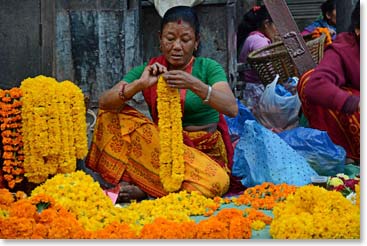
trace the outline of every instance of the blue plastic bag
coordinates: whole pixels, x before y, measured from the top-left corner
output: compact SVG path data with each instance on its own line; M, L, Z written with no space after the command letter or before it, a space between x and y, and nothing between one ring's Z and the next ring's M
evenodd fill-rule
M248 120L244 122L242 135L236 146L234 154L234 161L232 169L232 174L237 177L241 178L242 185L249 187L261 184L264 182L271 182L275 184L287 183L291 185L302 186L311 183L311 176L317 175L304 158L293 149L283 140L276 134L253 120Z
M236 117L232 118L228 117L229 116L224 115L224 117L227 123L229 130L229 134L232 136L236 136L240 137L242 134L242 129L243 125L246 120L255 120L255 118L252 113L245 105L241 103L239 99L237 99L237 106L238 104L239 111Z
M334 176L338 173L343 173L344 169L346 154L344 148L340 146L333 143L330 138L326 131L321 131L316 129L310 128L298 127L293 129L284 131L278 135L301 155L305 158L310 165L319 175L326 176Z

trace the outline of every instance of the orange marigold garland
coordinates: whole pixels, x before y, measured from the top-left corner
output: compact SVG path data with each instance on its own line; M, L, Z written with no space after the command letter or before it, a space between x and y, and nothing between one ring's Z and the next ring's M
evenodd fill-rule
M232 198L233 203L237 205L242 205L242 204L250 206L256 209L266 209L271 210L277 203L285 200L288 195L292 194L296 191L297 187L292 185L284 184L286 183L276 185L268 182L264 182L263 184L252 187L247 189L238 197Z
M316 27L312 33L312 38L317 38L321 36L323 34L327 35L326 36L324 44L325 44L325 47L331 44L332 42L332 40L330 32L328 28L327 27L323 28L321 27L317 27L317 29Z
M1 155L0 159L3 160L1 167L1 179L7 182L7 186L11 189L13 189L17 183L21 183L24 177L23 159L24 161L22 130L22 119L21 112L22 102L20 101L22 94L21 88L13 88L9 90L0 90L0 129L1 135L0 139L2 139L0 146L2 145L2 150L0 150Z
M166 82L161 75L158 80L157 91L158 96L157 99L157 107L159 118L158 122L160 142L160 154L159 158L160 162L160 173L159 173L161 181L165 190L169 192L173 192L180 189L184 176L185 169L183 156L184 152L183 146L182 125L181 120L182 116L179 91L177 89L173 89L167 86Z

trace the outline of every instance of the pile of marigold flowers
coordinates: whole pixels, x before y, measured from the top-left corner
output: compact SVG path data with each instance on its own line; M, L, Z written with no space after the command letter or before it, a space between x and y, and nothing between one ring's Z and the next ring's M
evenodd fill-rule
M297 187L293 185L289 185L285 183L275 185L274 183L265 182L260 185L255 186L247 189L238 197L234 197L230 200L227 200L227 202L233 201L232 202L237 205L247 205L257 209L266 209L271 210L276 204L285 200L288 196L288 195L292 194L296 191Z
M267 183L247 189L241 196L224 198L217 197L213 199L207 198L195 192L191 193L183 191L152 200L145 200L139 203L135 202L125 206L115 206L112 201L92 178L81 170L67 174L58 174L48 180L34 189L30 197L21 192L12 193L7 189L0 189L0 238L11 239L19 238L52 239L174 239L250 239L254 230L263 230L266 226L270 226L270 236L275 239L343 238L359 238L360 227L359 190L359 185L355 186L357 201L355 206L339 192L327 190L319 187L310 185L298 188L284 184L278 185ZM245 205L245 208L236 207L224 208L220 206L230 203L234 204L240 205ZM274 218L264 213L261 209L268 209L270 206L273 210ZM205 216L199 221L195 221L193 216Z
M131 238L154 239L182 239L195 238L208 239L251 238L252 230L260 230L271 223L272 218L264 213L253 208L238 209L234 208L225 208L197 223L189 216L198 215L204 215L208 209L217 209L223 201L221 198L213 199L206 198L194 192L190 194L186 192L172 193L167 196L153 200L146 200L140 203L134 202L125 207L115 207L112 202L103 192L92 178L81 171L68 174L59 174L37 187L28 198L18 193L16 200L7 189L0 189L0 238L114 238L127 239Z
M274 218L270 226L270 233L273 238L278 239L360 239L360 215L359 200L355 206L339 192L327 190L317 186L309 185L298 188L294 195L288 196L285 202L277 204L273 210ZM359 188L355 189L359 192ZM359 198L359 194L356 196Z

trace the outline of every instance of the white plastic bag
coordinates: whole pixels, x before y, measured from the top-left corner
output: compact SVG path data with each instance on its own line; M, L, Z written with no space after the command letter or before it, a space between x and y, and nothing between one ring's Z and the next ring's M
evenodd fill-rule
M257 107L254 111L254 115L261 124L270 129L275 128L280 128L284 130L293 128L298 126L299 117L298 116L301 105L301 101L299 100L298 93L292 96L281 96L276 93L275 90L279 77L277 74L272 83L268 84L265 89L260 99L259 103Z

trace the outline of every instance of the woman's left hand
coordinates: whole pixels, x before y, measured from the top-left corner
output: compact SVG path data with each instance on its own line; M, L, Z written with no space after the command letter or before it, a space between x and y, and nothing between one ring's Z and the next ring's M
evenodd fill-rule
M201 81L193 76L191 74L181 70L172 70L163 74L163 77L168 85L172 88L185 89L190 89L192 90L196 84L200 83Z

